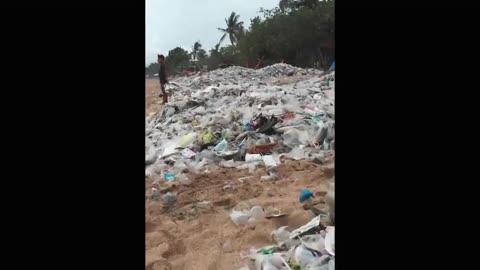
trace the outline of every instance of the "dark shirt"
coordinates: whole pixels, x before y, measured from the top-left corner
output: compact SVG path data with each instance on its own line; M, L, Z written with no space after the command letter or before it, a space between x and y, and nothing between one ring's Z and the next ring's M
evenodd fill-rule
M159 75L160 83L164 84L168 82L167 80L165 64L161 63L163 64L160 64L159 73L158 73Z

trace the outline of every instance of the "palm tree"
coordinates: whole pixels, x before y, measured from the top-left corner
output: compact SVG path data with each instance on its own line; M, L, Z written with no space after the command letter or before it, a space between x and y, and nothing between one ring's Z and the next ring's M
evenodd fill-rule
M229 18L225 19L226 25L227 23L227 28L223 29L222 28L218 28L218 30L224 33L221 38L219 42L219 45L224 40L227 34L228 34L232 45L236 45L234 44L238 42L239 35L240 37L242 30L243 32L243 22L239 22L238 20L240 15L236 14L234 13L236 12L232 12Z
M197 57L198 53L202 46L200 42L201 41L198 41L194 43L193 49L191 54L192 54L194 60L198 58Z

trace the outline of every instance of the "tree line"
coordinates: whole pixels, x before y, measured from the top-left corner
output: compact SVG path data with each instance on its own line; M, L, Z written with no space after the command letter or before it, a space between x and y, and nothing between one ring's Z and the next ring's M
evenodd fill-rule
M335 55L334 0L280 0L278 6L272 9L259 9L263 17L258 16L252 19L249 28L245 29L239 15L233 12L225 19L226 27L217 29L221 34L218 44L208 52L203 49L200 41L196 41L191 48L190 52L179 47L170 50L166 56L167 67L170 74L180 73L185 70L200 69L205 66L210 70L232 65L246 66L252 68L257 68L275 63L282 62L301 67L314 67L326 70L334 60ZM158 64L152 63L146 69L146 73L151 75L158 72ZM230 41L225 46L221 46L226 40Z

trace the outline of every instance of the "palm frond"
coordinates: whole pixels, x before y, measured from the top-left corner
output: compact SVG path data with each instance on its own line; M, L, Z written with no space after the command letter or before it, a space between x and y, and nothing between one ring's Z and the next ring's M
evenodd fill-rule
M222 43L225 38L227 34L228 33L224 33L220 39L219 43L218 44L219 46L221 42Z

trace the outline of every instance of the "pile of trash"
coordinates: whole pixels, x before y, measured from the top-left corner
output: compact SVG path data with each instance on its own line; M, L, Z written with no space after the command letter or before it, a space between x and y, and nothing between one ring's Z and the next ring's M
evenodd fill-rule
M316 215L312 220L303 226L292 231L288 231L288 226L283 226L275 230L271 234L272 241L278 244L257 248L251 248L247 254L240 254L242 258L246 260L247 266L242 267L240 270L312 270L334 270L335 258L335 219L334 214L335 208L334 198L335 194L334 187L334 182L332 182L322 201L327 205L321 206L324 203L317 204L315 199L311 190L305 189L300 193L299 200L303 205L305 210L311 210ZM253 225L265 219L281 217L287 215L275 208L269 207L265 209L263 207L256 205L255 200L240 202L231 212L230 217L233 223L237 225Z
M277 245L268 246L258 249L253 248L246 254L241 254L242 258L248 260L248 266L244 266L240 270L315 270L335 270L335 226L324 226L321 221L322 216L317 216L303 226L293 231L288 231L286 226L278 228L271 233L272 238L277 242Z
M303 69L284 64L276 64L257 70L235 66L189 77L177 78L167 85L167 91L172 92L172 98L163 111L146 117L146 176L165 179L167 181L188 181L185 173L192 172L197 173L206 171L211 164L226 167L254 170L256 166L265 166L271 170L270 179L274 179L274 168L285 159L301 160L305 159L321 164L333 158L335 146L334 72L322 76L322 72L314 69ZM288 76L292 71L304 79L280 86L272 85L277 76Z

